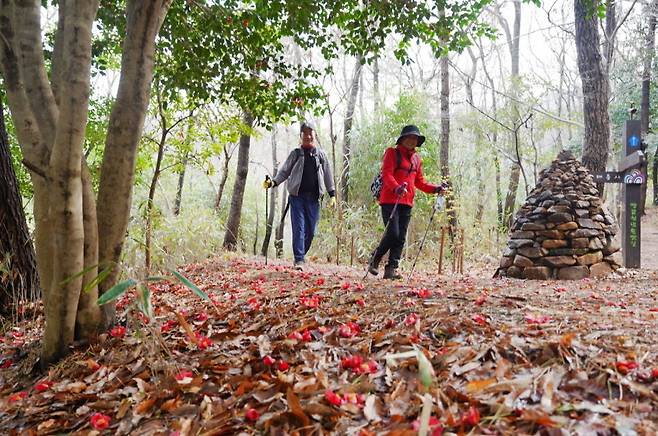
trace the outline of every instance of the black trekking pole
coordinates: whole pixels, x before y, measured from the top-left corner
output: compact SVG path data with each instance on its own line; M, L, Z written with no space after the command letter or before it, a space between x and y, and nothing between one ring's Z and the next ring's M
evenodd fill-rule
M380 246L386 237L392 220L397 210L399 202L403 194L401 193L397 195L395 203L384 230L384 232L377 246L378 247ZM366 272L362 280L366 279L368 275L368 267L366 267ZM406 187L406 182L402 184ZM374 251L371 256L374 255Z
M269 188L270 190L269 186L265 191L266 195L265 210L266 214L265 215L265 233L267 234L269 222L269 213L268 208L269 210L268 204L269 206ZM269 243L268 245L265 249L265 265L268 265L268 261ZM268 182L271 180L268 174L265 177L265 181ZM271 231L272 229L270 227L270 238L271 236Z
M429 230L432 224L436 211L442 209L444 204L445 198L441 195L437 195L436 201L434 203L429 221L425 232L420 244L419 249L412 265L412 268L407 279L408 284L415 270L416 264L421 252L423 247Z

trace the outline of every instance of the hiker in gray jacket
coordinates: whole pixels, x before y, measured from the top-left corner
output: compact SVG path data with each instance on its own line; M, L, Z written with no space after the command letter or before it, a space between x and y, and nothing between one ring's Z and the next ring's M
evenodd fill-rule
M315 146L315 134L314 127L308 122L303 122L300 127L300 135L301 145L290 153L280 169L272 179L266 178L263 187L268 189L287 180L292 227L292 242L294 258L294 264L297 269L302 269L305 262L305 256L311 246L320 214L320 199L326 191L330 197L329 206L335 208L335 190L332 173L325 151Z

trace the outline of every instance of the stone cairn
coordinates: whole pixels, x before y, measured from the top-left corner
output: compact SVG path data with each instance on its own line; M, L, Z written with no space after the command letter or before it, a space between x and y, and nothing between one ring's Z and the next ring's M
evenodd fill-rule
M619 245L614 241L618 228L613 217L602 204L594 181L588 170L567 151L561 151L549 168L542 170L538 183L516 215L511 231L509 240L496 275L529 279L578 279L606 275L621 266L621 254Z

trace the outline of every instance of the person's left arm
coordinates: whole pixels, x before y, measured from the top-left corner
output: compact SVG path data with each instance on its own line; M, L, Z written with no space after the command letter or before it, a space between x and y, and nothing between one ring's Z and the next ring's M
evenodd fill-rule
M423 175L422 170L422 163L420 157L417 157L418 169L417 167L415 182L415 186L422 191L429 194L438 193L442 190L440 185L431 184L426 182Z
M330 197L334 198L335 194L335 188L332 170L329 164L326 153L322 150L319 152L322 153L322 161L324 178L324 182L326 190Z

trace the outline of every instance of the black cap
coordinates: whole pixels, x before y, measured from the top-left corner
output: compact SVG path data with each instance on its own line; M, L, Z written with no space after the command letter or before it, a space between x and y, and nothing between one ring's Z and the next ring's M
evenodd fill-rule
M300 134L304 132L302 131L306 128L310 129L314 131L315 131L315 127L314 126L311 122L307 121L303 121L300 126Z
M414 125L405 125L402 130L399 137L396 142L397 145L403 137L412 135L418 137L418 142L417 146L420 147L425 141L425 136L421 135L418 127Z

